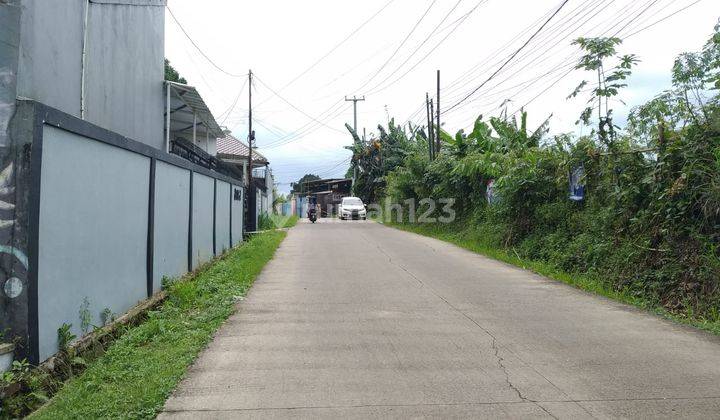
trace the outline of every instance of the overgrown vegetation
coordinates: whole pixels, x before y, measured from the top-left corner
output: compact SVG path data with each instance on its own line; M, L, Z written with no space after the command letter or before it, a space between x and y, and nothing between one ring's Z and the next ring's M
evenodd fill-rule
M631 55L619 56L616 50L621 41L614 38L580 39L575 42L586 52L576 68L591 72L598 81L583 83L571 96L589 94L588 106L582 111L578 123L593 126L591 134L578 137L572 134L548 136L547 122L534 131L527 128L527 114L477 119L469 135L460 130L454 137L442 131L442 152L431 161L422 127L398 127L393 122L368 144L355 137L353 163L359 175L355 193L371 203L387 198L402 205L407 200L454 198L458 219L455 224L415 227L442 236L448 234L470 247L474 246L512 256L525 264L541 264L544 269L592 280L594 290L648 307L656 307L703 324L720 323L720 95L720 24L700 52L681 54L673 68L673 86L646 104L633 109L623 130L612 122L611 99L618 100L637 58ZM569 174L579 174L585 196L569 198Z
M88 363L76 356L69 363L88 366L71 366L67 383L59 383L42 370L31 370L27 363L15 362L13 369L2 378L4 383L26 388L26 392L16 394L13 398L3 398L0 417L9 418L22 417L48 400L47 395L58 392L48 403L32 415L36 418L154 418L191 363L210 340L218 327L231 314L238 299L245 294L265 264L270 260L286 233L281 231L270 231L253 236L250 240L206 267L190 279L166 283L168 296L162 305L148 313L146 321L136 326L127 328L118 339L93 361Z

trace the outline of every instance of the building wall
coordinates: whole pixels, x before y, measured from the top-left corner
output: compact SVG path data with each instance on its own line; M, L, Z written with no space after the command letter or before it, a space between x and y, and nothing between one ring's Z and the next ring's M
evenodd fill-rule
M190 181L190 171L158 160L156 164L154 223L154 248L153 291L160 290L163 277L176 278L187 272L188 268L188 245Z
M100 313L106 308L117 314L121 314L147 296L146 267L146 250L148 217L149 157L93 141L47 125L44 130L39 227L38 284L38 330L41 361L57 351L58 328L64 323L71 324L73 334L83 336L81 312L86 309L91 325L102 325Z
M165 1L152 0L132 1L135 5L121 6L110 4L100 4L93 0L89 13L86 85L87 95L87 119L96 124L157 148L164 148L164 113L165 99L163 93L164 69L164 31Z
M12 238L0 250L0 282L3 286L0 296L0 322L7 340L19 340L17 358L26 357L35 364L57 352L59 328L64 324L71 325L71 332L79 337L97 325L102 325L104 311L119 315L160 289L162 276L179 276L213 257L213 249L221 251L229 247L231 229L234 245L242 241L242 200L230 200L231 191L242 199L241 182L32 101L18 101L18 118L13 120L12 138L21 143L8 167L0 171L0 238ZM13 201L5 201L8 191L12 191ZM189 236L190 216L194 222Z
M233 246L243 241L243 236L244 218L243 211L244 189L238 185L232 185L232 213L231 215L232 219L231 240Z
M24 172L23 161L17 157L23 156L24 145L19 142L13 142L10 133L11 120L16 111L16 82L20 37L21 0L5 0L0 3L0 250L0 326L0 330L7 336L20 337L20 345L25 344L28 333L28 287L27 266L28 268L26 233L21 222L27 220L27 207L22 199L26 191L25 177L17 174ZM23 357L24 347L18 346L19 357Z
M5 147L9 142L8 129L11 118L15 111L16 87L19 49L20 41L20 31L21 13L20 0L6 0L4 4L0 2L0 146Z
M219 254L230 248L230 223L231 187L229 183L217 180L216 185L215 234L216 253Z
M213 212L214 180L207 176L200 174L193 174L193 187L192 192L193 196L192 221L193 236L192 245L192 269L199 267L202 263L206 262L213 258Z
M75 116L80 117L81 56L82 50L84 10L85 2L81 0L57 0L53 2L22 0L20 48L20 56L18 72L18 96L34 99Z
M85 79L86 99L86 120L157 148L162 148L164 144L163 136L164 24L164 0L92 0L88 15ZM77 117L80 117L83 34L86 0L56 0L50 1L22 0L20 47L17 84L17 95L35 100Z

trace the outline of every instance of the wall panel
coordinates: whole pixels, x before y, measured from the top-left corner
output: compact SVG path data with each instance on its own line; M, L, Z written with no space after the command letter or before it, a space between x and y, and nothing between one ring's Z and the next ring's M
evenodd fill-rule
M230 247L230 199L231 189L229 183L222 181L217 181L216 186L216 208L215 227L216 251L218 255Z
M82 335L82 311L93 325L101 325L101 312L106 308L116 314L121 314L147 296L147 274L146 270L150 158L116 147L105 144L54 127L44 126L38 237L38 340L40 361L57 352L57 330L64 323L72 324L72 332L78 336Z
M154 229L153 292L160 289L163 276L178 277L186 273L188 268L188 243L190 179L190 171L158 160L156 164L155 193Z
M242 242L243 238L243 226L244 226L243 209L244 189L240 186L235 185L231 186L233 191L232 196L232 244L234 246Z
M195 269L201 264L210 260L214 257L213 250L213 208L214 182L213 178L198 173L194 173L192 190L193 196L192 200L193 204L192 215L192 268Z

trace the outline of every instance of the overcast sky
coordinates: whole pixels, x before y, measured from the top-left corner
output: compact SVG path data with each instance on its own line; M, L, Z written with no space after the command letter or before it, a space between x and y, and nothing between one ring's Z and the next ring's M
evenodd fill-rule
M697 0L569 0L532 41L491 80L461 104L449 109L483 83L558 10L563 0L375 0L351 1L326 0L300 1L169 0L169 8L198 46L222 71L216 68L194 47L168 13L166 17L166 56L189 83L197 87L219 122L244 141L247 137L248 92L245 75L250 68L257 77L253 87L254 123L259 151L269 158L280 192L289 191L289 183L310 172L327 177L343 176L348 167L349 152L342 147L352 142L343 124L352 122L352 104L343 100L346 95L366 96L366 101L358 103L358 129L376 134L378 123L386 124L388 116L400 123L425 121L424 93L435 94L435 70L441 70L441 107L448 112L442 116L443 128L452 133L470 126L478 115L499 115L505 100L508 114L525 105L532 128L552 114L551 131L555 133L579 130L574 124L588 96L569 101L565 98L584 77L592 80L592 75L570 70L579 53L570 43L573 38L616 35L625 38L619 52L636 54L642 59L621 98L627 104L615 103L616 120L624 121L630 106L639 105L670 86L670 72L674 57L682 52L698 50L710 36L720 14L718 0L703 0L653 26L646 28Z

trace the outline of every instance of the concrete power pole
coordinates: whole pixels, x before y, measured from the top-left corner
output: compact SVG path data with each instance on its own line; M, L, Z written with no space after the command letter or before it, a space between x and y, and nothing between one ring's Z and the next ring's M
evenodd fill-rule
M248 130L248 155L246 179L246 190L244 204L246 212L245 223L245 227L246 231L253 231L257 230L257 197L255 189L252 182L252 165L253 145L255 138L255 134L252 128L252 71L249 69L248 76L249 87Z
M432 122L432 118L433 118L430 107L430 102L429 93L426 92L426 105L427 127L427 139L428 143L429 159L432 161L434 157L434 130Z
M248 156L246 180L246 185L250 186L252 178L252 151L253 147L254 133L252 127L252 72L250 69L248 74L249 88L249 98L248 121Z
M434 131L434 123L435 125L434 116L434 100L430 99L429 105L430 109L430 113L431 125L430 131L433 131ZM439 139L435 138L435 133L433 132L433 136L432 137L435 142L435 146L439 143ZM437 156L437 151L436 149L433 153L433 158L434 160Z
M347 102L353 101L353 113L354 117L353 122L354 120L353 128L357 136L357 101L365 101L365 97L359 98L353 96L353 98L348 98L346 95L345 100ZM353 173L353 177L352 181L353 189L357 178L357 166L355 166Z
M352 101L353 103L353 107L354 121L353 128L357 135L357 102L360 101L365 101L365 97L359 98L353 96L353 98L351 98L345 97L345 101L348 102Z

